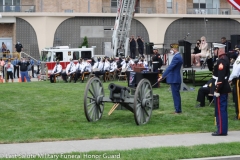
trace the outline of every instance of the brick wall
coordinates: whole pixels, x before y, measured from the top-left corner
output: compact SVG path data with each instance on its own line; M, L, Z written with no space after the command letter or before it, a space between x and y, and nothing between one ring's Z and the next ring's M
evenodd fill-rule
M1 39L3 37L13 37L13 28L14 28L12 23L10 24L6 23L8 24L5 23L4 24L0 24L0 31L1 29L0 35Z

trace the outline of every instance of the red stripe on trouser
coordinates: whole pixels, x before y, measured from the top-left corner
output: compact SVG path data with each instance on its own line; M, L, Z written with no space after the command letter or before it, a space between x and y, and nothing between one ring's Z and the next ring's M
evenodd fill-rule
M220 133L218 134L222 134L222 120L221 116L220 103L220 97L217 97L217 101L218 115L219 124L220 128L219 131Z

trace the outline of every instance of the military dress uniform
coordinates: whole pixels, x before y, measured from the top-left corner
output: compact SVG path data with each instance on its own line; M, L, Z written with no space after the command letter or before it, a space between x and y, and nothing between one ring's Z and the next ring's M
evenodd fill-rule
M105 83L106 79L105 81L106 72L109 72L110 68L110 63L107 61L103 60L102 63L103 64L99 67L102 67L98 69L100 70L95 72L95 76L99 78L101 74L102 76L103 74L103 79Z
M66 73L65 71L62 75L63 80L67 83L68 82L67 79L68 73L70 76L70 82L73 75L74 75L76 70L75 65L72 61L67 65L66 69Z
M153 71L154 72L158 72L158 68L161 68L162 64L162 60L160 54L158 53L154 54L152 57ZM158 48L154 48L152 49L156 49Z
M229 81L232 81L233 87L233 100L235 104L236 119L240 120L240 116L239 112L240 108L240 87L239 89L240 85L240 79L239 81L240 72L240 57L239 55L233 65L233 69L231 74L229 78Z
M230 73L230 63L228 58L225 53L224 55L220 55L217 61L217 63L214 67L213 72L213 78L214 94L215 110L215 114L217 125L217 131L211 134L214 136L216 136L227 135L228 129L228 120L227 105L228 93L232 92L231 91L230 84L229 86L228 80ZM219 45L214 45L217 46Z
M56 63L55 67L54 67L50 76L50 82L52 83L56 83L56 77L61 75L62 69L62 65L58 63Z
M75 75L74 78L74 83L76 83L76 82L80 77L82 75L82 71L84 67L84 65L81 59L80 62L79 60L75 67L76 69Z

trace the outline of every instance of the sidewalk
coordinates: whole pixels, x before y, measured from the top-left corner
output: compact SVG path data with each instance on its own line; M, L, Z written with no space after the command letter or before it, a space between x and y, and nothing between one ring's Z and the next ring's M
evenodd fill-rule
M94 151L99 150L97 151L118 150L126 150L142 148L168 147L171 146L189 146L205 144L230 143L228 142L240 142L240 131L232 131L228 133L228 136L214 136L216 137L211 136L211 133L182 134L176 135L165 135L157 136L139 137L123 138L101 139L84 140L66 141L45 142L31 143L5 144L0 144L0 158L10 155L28 155L51 154L56 154L74 152L83 152ZM236 156L233 157L236 158Z

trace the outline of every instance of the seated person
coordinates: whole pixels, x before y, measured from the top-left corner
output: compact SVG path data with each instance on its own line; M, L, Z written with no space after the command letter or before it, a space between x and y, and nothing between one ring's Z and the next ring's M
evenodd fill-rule
M67 82L67 77L70 76L70 82L73 75L74 75L76 70L75 65L72 58L70 58L70 63L67 65L66 70L62 75L63 80L67 83L68 81Z
M92 70L92 66L91 63L90 63L86 60L88 60L86 57L82 63L83 63L83 68L81 72L82 72L82 84L84 81L85 76L90 74Z
M81 57L78 61L78 62L75 66L76 70L74 78L74 83L76 83L76 82L80 77L82 75L82 71L84 67L83 64L82 59Z
M99 70L100 69L102 64L101 59L99 56L97 59L97 63L96 61L92 67L93 72L94 74L95 70Z
M197 97L197 101L201 103L199 104L198 104L194 107L205 107L205 97L207 97L209 101L209 103L211 103L213 99L213 96L210 96L212 85L212 79L210 79L205 85L199 88Z
M110 64L107 60L106 61L104 57L102 60L102 64L100 69L99 67L100 70L95 72L95 74L94 72L95 76L99 78L101 74L102 76L103 74L103 79L105 83L106 79L105 81L106 72L108 72L110 68Z
M201 38L201 43L199 48L201 51L201 53L195 54L196 66L200 66L201 65L200 62L200 58L204 58L207 57L208 42L207 44L206 39L203 35Z
M110 65L109 72L113 73L111 72L114 72L117 68L117 64L114 60L114 58L110 58L109 63L110 61Z
M56 62L56 64L51 73L50 78L50 82L52 83L56 83L56 77L61 75L62 70L62 66L59 61L58 59Z
M201 53L200 47L201 41L202 40L197 40L197 42L194 49L193 53L191 55L191 60L192 66L196 63L195 56L196 54Z

